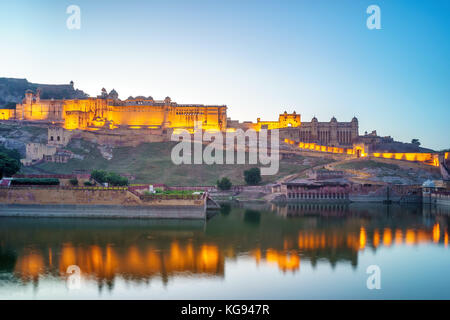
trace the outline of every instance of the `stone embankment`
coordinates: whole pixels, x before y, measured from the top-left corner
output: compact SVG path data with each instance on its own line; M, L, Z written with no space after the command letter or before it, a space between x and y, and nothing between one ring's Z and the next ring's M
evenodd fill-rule
M206 217L207 192L201 195L187 195L179 196L175 195L147 196L132 192L128 188L68 187L31 187L0 188L0 216L43 216L86 217L141 218L155 218L202 219Z

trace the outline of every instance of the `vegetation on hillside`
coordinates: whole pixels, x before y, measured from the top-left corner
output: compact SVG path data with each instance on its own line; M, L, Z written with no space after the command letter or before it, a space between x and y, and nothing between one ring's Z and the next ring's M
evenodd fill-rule
M226 177L221 178L223 179L217 180L217 187L221 190L230 190L232 186L232 184L230 180Z
M59 185L60 183L59 179L53 178L20 178L16 179L16 178L11 181L12 185Z
M108 172L104 170L93 170L91 173L91 178L100 183L105 184L103 183L108 183L108 185L115 186L127 186L128 184L128 179L125 177L123 177L118 174L114 172Z
M259 168L255 167L244 171L244 176L245 180L248 185L256 185L260 183L262 178L261 177L261 172Z
M368 160L366 161L361 161L351 162L341 163L336 165L335 168L339 169L348 170L355 170L374 169L386 169L395 170L399 169L399 165L381 162L380 162L372 160Z
M21 156L19 152L15 149L10 149L3 147L5 146L0 146L0 153L5 154L11 158L12 158L20 162Z
M218 178L227 177L233 185L240 185L245 184L243 171L249 169L255 165L234 165L226 164L222 165L188 164L174 165L171 159L171 152L174 142L154 143L143 143L136 147L119 147L113 149L113 157L110 161L103 158L96 144L81 139L72 139L68 147L73 153L83 156L83 160L77 159L72 159L67 163L41 163L35 166L22 168L22 173L47 173L70 174L76 171L84 170L90 172L95 169L102 168L102 170L115 172L119 174L131 174L137 178L131 183L163 183L169 185L187 186L216 185ZM306 157L299 155L295 155L290 158L280 159L280 168L278 174L264 177L264 183L273 182L284 176L296 173L314 166L327 164L334 160L317 157Z
M204 192L192 190L164 190L160 188L155 188L154 193L151 193L147 190L143 192L143 195L181 195L179 196L186 195L191 195L195 193L203 194L202 193Z
M3 178L3 176L10 177L19 171L21 166L20 159L20 154L18 154L16 150L12 150L1 148L0 151L0 178Z

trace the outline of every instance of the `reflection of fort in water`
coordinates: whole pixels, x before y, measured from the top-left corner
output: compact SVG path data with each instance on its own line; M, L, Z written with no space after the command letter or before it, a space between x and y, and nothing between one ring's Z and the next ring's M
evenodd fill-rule
M162 250L151 245L147 246L132 246L123 248L108 244L104 246L97 245L87 246L76 246L70 243L64 244L60 247L54 249L50 247L46 250L26 249L18 257L13 272L24 281L34 280L45 271L57 276L64 275L69 266L76 265L81 269L83 275L111 285L115 277L120 276L126 280L136 280L149 279L159 275L166 284L169 277L179 274L195 274L223 276L223 258L220 254L217 246L204 244L199 246L188 243L181 244L173 240L168 249Z
M448 215L434 215L427 209L421 207L332 205L328 204L298 204L278 208L277 215L267 211L242 208L233 208L224 211L206 224L193 225L181 223L177 225L169 225L150 222L92 221L64 219L60 220L4 218L0 226L0 272L10 272L18 281L38 283L41 276L67 277L66 270L69 265L79 265L85 278L97 281L99 286L112 287L115 279L120 278L126 281L148 282L154 278L161 278L165 284L174 276L199 277L225 277L225 261L244 258L253 260L256 264L275 267L284 272L298 272L302 261L309 261L313 267L318 263L328 260L332 267L341 262L357 267L359 253L363 250L375 250L401 245L431 244L448 246Z

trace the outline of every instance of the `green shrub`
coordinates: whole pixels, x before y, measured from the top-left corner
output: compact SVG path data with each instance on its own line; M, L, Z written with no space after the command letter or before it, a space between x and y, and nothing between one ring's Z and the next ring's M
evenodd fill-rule
M261 180L261 176L260 169L256 167L244 171L244 176L245 180L248 185L257 185Z
M0 179L4 176L11 176L13 175L20 170L20 161L16 159L8 154L4 153L0 153Z
M78 179L74 178L70 179L70 184L73 186L78 186L79 183Z
M91 173L91 178L95 180L100 183L107 183L112 186L127 186L128 184L128 179L114 172L108 172L104 170L93 170Z
M108 173L109 172L107 172L103 170L93 170L91 173L91 178L95 180L100 183L105 183L106 181L106 177Z
M84 184L84 186L94 186L95 184L96 183L92 183L89 181L85 181Z
M217 180L217 187L221 190L230 190L232 186L232 184L230 180L226 177L221 178L223 179Z
M158 195L191 195L195 192L197 191L193 190L164 190L161 188L155 188L155 194Z
M59 185L60 183L59 179L53 178L20 178L18 179L13 179L11 183L13 184L11 185Z
M21 156L19 151L15 149L10 149L3 147L5 146L0 146L0 153L3 153L14 159L15 159L20 162Z
M128 179L119 175L119 174L112 172L108 172L106 176L106 181L109 185L116 186L127 186L128 184Z

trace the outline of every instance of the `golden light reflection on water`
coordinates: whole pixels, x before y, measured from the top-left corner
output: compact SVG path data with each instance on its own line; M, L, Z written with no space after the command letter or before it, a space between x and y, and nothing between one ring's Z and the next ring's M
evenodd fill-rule
M250 256L253 257L258 265L264 262L270 265L277 265L279 269L284 272L289 271L295 271L300 269L300 264L301 256L309 251L336 249L343 249L355 252L364 250L368 245L368 233L365 227L361 226L359 234L354 233L342 234L328 234L325 232L318 232L312 231L300 232L298 236L297 247L293 246L291 239L284 239L283 250L278 250L270 248L265 251L258 248L250 252ZM397 229L385 228L383 232L383 240L381 244L381 236L378 229L374 229L372 239L371 246L375 249L382 245L386 247L391 247L393 243L396 245L416 245L430 243L437 243L441 240L438 233L439 225L435 224L432 230L418 229L420 230L410 229L403 230ZM445 233L443 244L447 247L448 243L448 234Z
M394 246L412 246L422 244L428 244L448 246L448 233L446 225L435 222L432 226L403 228L386 227L382 229L371 227L367 224L321 228L315 227L284 234L276 242L272 239L269 243L254 242L243 248L228 243L223 239L194 241L186 238L160 242L139 242L125 246L108 243L102 244L82 245L71 242L65 242L57 246L45 248L25 248L18 254L14 267L14 274L23 281L36 281L46 273L63 278L67 276L67 268L72 265L79 266L85 278L95 279L100 282L106 280L111 282L118 277L130 280L141 280L158 277L166 283L170 278L178 275L189 276L204 276L225 277L225 260L237 258L240 253L245 253L259 265L265 265L270 268L276 268L282 272L296 272L300 270L301 261L311 261L315 259L324 259L331 262L339 260L350 261L353 265L357 264L358 253L368 249L377 250Z
M374 247L377 248L379 246L380 242L380 234L377 228L376 230L375 228L373 238L373 242L372 242Z
M44 260L41 254L34 252L27 252L17 260L14 270L14 272L20 274L20 277L24 280L31 280L35 281L41 274L45 272L45 265Z
M388 247L391 246L392 242L392 233L391 229L387 228L385 230L384 228L383 239L383 245Z
M440 229L439 224L435 224L433 227L433 242L437 243L439 241L440 237Z
M254 249L250 254L251 257L253 257L258 265L263 262L269 265L277 266L279 270L284 272L289 271L294 271L299 270L300 266L300 257L298 251L294 250L285 250L267 249L264 254L261 249Z
M203 274L219 275L223 273L223 259L217 245L205 244L195 247L190 243L181 245L176 241L171 243L169 250L160 250L155 247L151 246L140 248L134 245L129 247L125 250L118 249L111 245L107 245L105 248L95 245L87 247L75 246L70 243L66 243L62 247L59 259L59 272L62 276L70 265L77 265L82 270L83 274L100 279L111 279L117 276L122 276L132 278L141 278L150 277L158 275L166 277L178 273ZM29 266L24 264L19 266L21 272L26 272L22 267L27 268Z
M364 227L361 227L360 232L360 247L358 248L363 249L364 249L366 245L366 237L367 239L366 231Z

